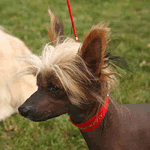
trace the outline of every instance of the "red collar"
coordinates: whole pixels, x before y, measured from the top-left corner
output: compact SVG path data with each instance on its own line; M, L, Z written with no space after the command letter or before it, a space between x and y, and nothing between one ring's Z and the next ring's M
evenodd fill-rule
M99 112L92 117L92 118L85 122L80 124L75 124L71 119L70 117L70 119L73 124L78 127L81 131L88 132L93 130L100 124L104 117L107 111L109 102L109 96L107 96L105 100L105 104L100 108Z

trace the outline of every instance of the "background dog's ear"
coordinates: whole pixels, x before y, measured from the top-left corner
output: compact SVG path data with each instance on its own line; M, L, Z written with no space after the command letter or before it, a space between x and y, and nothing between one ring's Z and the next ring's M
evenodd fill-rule
M57 41L58 45L59 44L63 42L64 40L64 33L63 24L57 16L49 9L48 8L48 12L50 16L51 20L51 28L49 28L48 34L51 42L52 42L51 44L55 46Z
M104 64L104 54L107 42L107 38L106 37L108 28L104 29L98 28L93 28L95 29L91 29L90 33L83 39L83 43L81 49L79 50L79 54L87 64L88 66L94 73L99 74Z

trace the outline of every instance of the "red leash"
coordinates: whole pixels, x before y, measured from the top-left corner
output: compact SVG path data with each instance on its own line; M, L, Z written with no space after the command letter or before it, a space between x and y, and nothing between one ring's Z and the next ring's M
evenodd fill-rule
M71 20L73 29L74 30L74 34L76 39L76 42L78 42L78 38L76 32L75 26L72 13L71 8L70 2L71 1L67 0L68 7Z
M100 124L104 117L107 111L109 102L109 96L107 96L105 102L105 103L101 108L98 113L93 116L92 118L85 122L81 124L75 124L71 119L70 117L71 122L81 130L85 132L88 132L93 130ZM74 34L76 39L76 42L78 42L78 38L76 32L75 26L72 13L71 8L70 2L71 1L67 0L68 7L71 20L73 29L74 30Z

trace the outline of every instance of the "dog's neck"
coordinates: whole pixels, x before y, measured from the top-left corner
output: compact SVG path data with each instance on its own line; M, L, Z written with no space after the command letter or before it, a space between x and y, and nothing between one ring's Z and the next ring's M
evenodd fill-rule
M103 135L105 132L107 127L105 127L109 124L110 127L113 121L114 116L118 116L117 113L117 106L119 106L113 99L111 95L109 97L110 101L109 103L108 110L103 120L98 126L97 128L89 132L84 132L80 130L80 131L86 142L90 150L100 150L102 145L103 145L102 142L106 137L103 137ZM80 109L78 110L73 110L72 113L70 111L69 115L74 123L75 123L79 124L84 122L88 120L90 115L90 112L94 112L93 110L95 106L94 105L90 105L87 111L85 110ZM98 110L95 110L95 114L97 111ZM101 104L100 106L102 106ZM117 119L116 117L115 119Z
M68 113L72 121L77 124L80 124L85 122L93 116L94 116L98 108L99 107L95 107L96 104L92 104L90 105L85 109L80 109L76 107L73 106L71 109L72 110Z

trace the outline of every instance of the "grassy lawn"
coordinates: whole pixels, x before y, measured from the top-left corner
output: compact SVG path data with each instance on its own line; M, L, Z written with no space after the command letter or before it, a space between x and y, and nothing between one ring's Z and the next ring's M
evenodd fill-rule
M102 21L110 22L110 25L112 33L112 39L116 39L112 43L110 47L115 54L126 58L127 61L132 73L127 71L120 80L120 86L113 94L116 99L119 103L139 103L150 102L150 28L150 0L112 0L114 1L106 0L71 0L72 9L78 37L81 43L82 38L92 26L97 24ZM86 144L77 128L71 124L67 115L64 115L44 122L38 123L32 122L25 119L18 114L16 114L0 123L0 150L78 150L83 150L87 149ZM67 5L65 0L58 0L54 1L46 0L27 0L23 1L17 0L14 1L10 0L0 0L0 25L4 27L6 32L19 38L25 42L25 43L33 53L40 54L44 45L50 40L47 33L50 23L50 19L47 12L48 5L54 13L63 21L66 35L74 38L69 15Z

